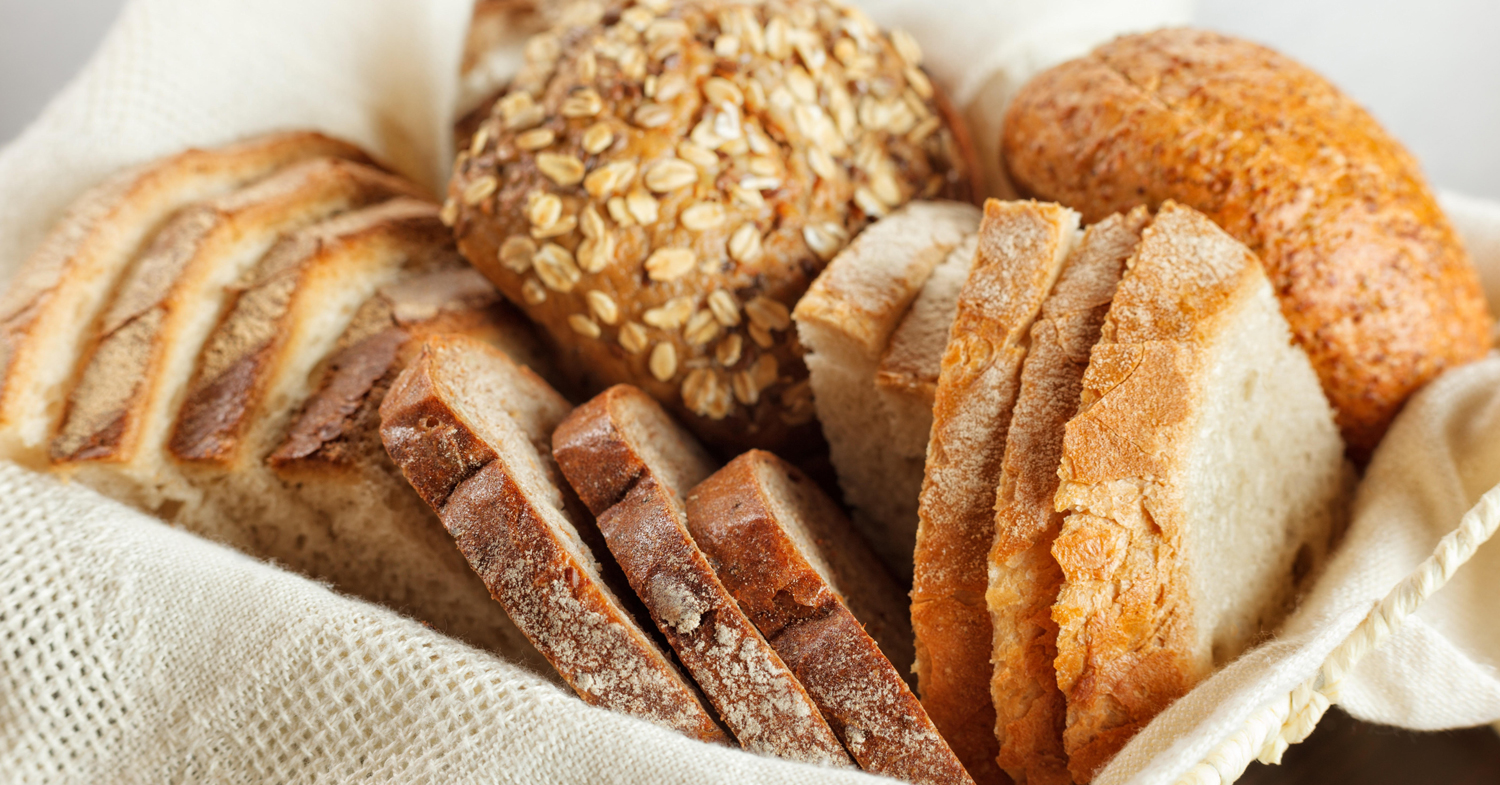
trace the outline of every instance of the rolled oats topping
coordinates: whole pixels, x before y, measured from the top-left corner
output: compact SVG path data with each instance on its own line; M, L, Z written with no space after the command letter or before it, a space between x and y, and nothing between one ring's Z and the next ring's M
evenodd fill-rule
M823 266L866 225L914 198L971 198L967 145L922 67L921 47L906 33L885 34L857 9L826 0L643 0L609 3L581 0L560 13L558 26L528 42L524 66L462 148L444 210L467 256L564 346L579 346L576 357L594 380L635 383L680 412L711 442L771 446L788 425L806 421L811 404L789 311Z

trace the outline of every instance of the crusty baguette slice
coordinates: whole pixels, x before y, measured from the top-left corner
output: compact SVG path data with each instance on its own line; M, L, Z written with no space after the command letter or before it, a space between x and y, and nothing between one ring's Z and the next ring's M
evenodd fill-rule
M62 425L50 448L54 464L80 473L81 478L117 498L165 515L164 503L182 504L174 495L191 496L162 464L162 450L201 346L219 319L229 286L252 268L281 236L339 212L402 195L421 196L416 185L366 166L337 159L319 159L292 166L246 189L183 210L167 225L125 276L101 322L93 348L68 399Z
M801 681L863 769L915 783L967 783L971 781L887 655L910 659L910 642L904 595L871 551L867 550L837 506L803 473L769 453L750 450L691 490L687 500L689 527L728 590Z
M303 509L313 511L329 550L322 554L310 551L308 542L293 550L303 571L325 570L319 575L345 590L404 611L437 629L542 672L552 672L549 665L519 631L468 564L430 507L415 493L386 453L380 438L379 407L391 385L417 355L426 336L458 332L486 342L548 379L551 367L530 323L503 299L492 285L460 258L455 253L450 261L387 284L362 306L317 378L317 386L266 463Z
M432 202L400 198L337 216L288 235L278 242L235 289L225 314L204 345L166 446L175 459L222 473L247 472L259 466L309 392L309 378L316 364L331 351L360 306L381 286L394 281L403 268L428 266L434 257L457 254Z
M1057 679L1069 705L1065 744L1073 777L1084 783L1145 723L1219 665L1231 659L1280 621L1307 576L1317 571L1342 524L1349 475L1338 430L1307 356L1291 343L1291 334L1257 258L1202 214L1167 201L1145 232L1122 280L1084 376L1081 411L1066 425L1056 504L1069 512L1052 550L1066 579L1052 613L1058 627Z
M961 292L934 399L934 418L919 506L919 526L914 554L912 617L916 641L916 671L923 705L977 783L1004 782L996 761L995 710L990 697L992 630L984 597L988 582L988 552L993 543L995 495L1030 326L1052 287L1076 238L1078 215L1056 204L987 201L973 267Z
M67 385L88 346L97 319L122 273L172 214L190 204L223 195L292 164L316 157L336 157L366 162L370 159L352 145L312 132L273 133L212 150L193 149L120 172L80 195L11 282L0 304L0 456L39 467L46 462L46 447L60 418Z
M716 467L702 447L647 394L629 385L615 385L576 409L553 433L553 451L559 467L597 519L598 526L628 581L669 643L745 749L801 761L849 765L848 756L800 682L742 612L688 532L682 498Z
M427 338L418 358L398 378L380 407L383 444L412 486L437 513L473 569L517 625L585 702L641 717L699 740L729 742L696 692L626 612L601 579L598 568L564 506L558 482L562 479L550 454L550 434L572 409L567 401L533 373L477 339L452 335Z
M996 734L1000 744L999 764L1016 782L1034 785L1070 785L1063 742L1067 706L1056 682L1057 627L1050 616L1063 576L1051 550L1064 516L1054 508L1065 423L1078 411L1084 372L1128 258L1135 249L1150 215L1139 207L1128 216L1115 215L1089 228L1071 255L1054 290L1031 329L1029 348L1007 438L996 503L994 546L990 552L987 600L994 631L992 697L997 713Z
M910 574L911 544L915 535L916 508L930 412L922 413L920 444L895 449L904 420L889 409L874 380L889 339L935 267L978 226L979 213L973 206L954 202L913 202L867 228L833 259L801 299L793 313L801 343L808 348L807 363L819 417L846 502L852 507L855 523L894 572L904 577Z

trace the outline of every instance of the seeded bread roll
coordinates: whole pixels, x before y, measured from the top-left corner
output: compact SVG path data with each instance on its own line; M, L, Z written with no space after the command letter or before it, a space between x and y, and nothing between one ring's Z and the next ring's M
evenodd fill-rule
M1143 203L1153 208L1169 198L1202 211L1261 257L1296 339L1312 360L1354 456L1368 456L1407 396L1448 367L1478 359L1489 349L1489 317L1475 271L1409 153L1364 110L1313 71L1265 47L1204 31L1177 29L1124 37L1038 76L1019 93L1005 117L1003 149L1010 176L1024 192L1075 207L1089 223Z
M724 447L784 445L814 429L811 394L788 312L824 265L869 221L914 198L968 198L972 192L967 147L921 68L921 53L908 35L885 36L859 11L815 0L777 0L763 4L693 0L636 4L607 15L570 12L564 23L527 44L527 63L459 156L445 209L467 257L563 345L562 362L594 389L621 382L635 384L674 410L706 440Z

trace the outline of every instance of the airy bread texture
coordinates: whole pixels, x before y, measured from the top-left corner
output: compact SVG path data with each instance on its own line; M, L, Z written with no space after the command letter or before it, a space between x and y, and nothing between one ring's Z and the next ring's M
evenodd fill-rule
M804 474L769 453L750 450L695 488L688 497L688 525L729 591L796 674L856 760L865 770L915 783L972 783L878 642L898 662L910 662L910 642L902 593L852 530L837 506Z
M1021 192L1070 205L1091 222L1142 203L1153 207L1170 198L1202 211L1261 257L1298 344L1309 354L1355 457L1367 457L1408 395L1449 367L1480 358L1489 348L1490 319L1475 270L1410 154L1356 103L1311 70L1264 47L1205 31L1176 29L1123 37L1036 77L1023 88L1008 109L1003 134L1004 161Z
M1139 207L1128 216L1114 215L1090 227L1073 251L1051 296L1043 303L1040 316L1031 328L1029 348L1008 433L996 502L994 545L989 555L989 584L986 597L994 630L992 696L997 715L998 763L1015 782L1036 785L1070 785L1063 739L1067 705L1056 681L1057 627L1050 614L1064 577L1050 550L1065 517L1054 506L1065 425L1078 411L1084 373L1128 257L1134 252L1150 214Z
M971 205L953 202L913 202L869 227L834 258L798 303L793 313L808 368L817 411L846 502L852 509L855 523L868 541L876 544L883 561L902 577L908 576L917 518L916 501L919 492L931 417L930 392L926 409L914 414L895 410L877 383L877 373L888 344L936 267L978 227L979 211ZM946 324L935 351L939 356L946 341Z
M850 765L849 758L802 684L741 610L689 533L681 499L716 467L702 447L647 394L629 385L616 385L578 408L553 432L553 449L558 465L595 516L609 548L663 635L745 749L795 760L834 765Z
M1052 549L1065 578L1052 614L1058 626L1056 678L1069 706L1065 742L1072 777L1084 783L1143 725L1212 670L1237 655L1280 621L1308 577L1317 571L1342 526L1350 476L1337 426L1306 355L1294 345L1277 301L1256 257L1202 214L1166 201L1147 230L1122 280L1083 379L1080 412L1066 425L1056 505L1069 513Z
M1057 205L989 200L985 206L973 268L961 292L936 391L933 424L919 506L911 612L916 641L916 670L920 693L929 715L977 783L1000 783L1005 777L996 764L995 709L990 698L992 631L984 596L988 585L988 553L993 543L995 494L1031 325L1059 274L1077 234L1078 214Z
M170 517L178 504L196 504L196 495L163 460L165 444L200 351L219 320L231 285L251 270L283 235L347 210L402 195L420 197L420 189L404 180L357 163L336 159L319 159L292 166L250 187L182 210L163 228L123 278L101 320L91 352L67 398L63 419L51 444L52 462L117 498ZM240 532L221 526L209 536L244 546Z
M477 339L453 335L427 338L418 359L399 376L380 408L382 441L412 486L437 513L469 563L517 625L585 701L642 718L700 740L728 742L696 692L610 593L577 529L587 522L571 518L558 484L563 479L550 454L550 434L572 409L569 403L533 373Z
M314 158L333 157L369 163L368 157L352 145L312 132L293 132L265 135L217 149L195 149L120 172L79 196L10 283L0 304L0 456L40 469L47 461L46 448L62 415L62 404L79 363L84 359L98 320L120 278L170 216L192 203L219 197L294 164Z
M816 442L813 399L788 313L827 262L869 222L916 198L971 198L973 165L967 141L921 67L921 51L908 35L886 35L855 7L818 0L678 0L664 3L573 4L553 29L528 41L526 63L458 156L449 189L449 211L463 253L550 334L562 349L560 360L594 390L616 383L633 383L662 402L708 443L736 451L752 445L803 451Z

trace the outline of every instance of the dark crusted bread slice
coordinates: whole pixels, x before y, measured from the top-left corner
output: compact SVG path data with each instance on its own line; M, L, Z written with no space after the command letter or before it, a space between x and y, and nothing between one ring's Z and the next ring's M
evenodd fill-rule
M995 539L990 555L987 601L994 629L992 698L998 716L995 731L1000 744L999 764L1016 782L1034 785L1070 785L1063 740L1067 706L1056 682L1057 628L1050 615L1063 578L1051 550L1064 516L1053 507L1065 424L1078 410L1084 372L1127 260L1135 248L1150 215L1141 207L1128 216L1115 215L1089 228L1069 258L1052 295L1043 303L1041 313L1031 329L1029 348L1007 438L995 510Z
M854 757L865 770L915 783L966 783L971 781L891 661L909 662L911 654L904 595L833 502L804 474L767 452L752 451L740 456L689 492L687 504L689 527L726 587L804 685Z
M697 693L619 603L601 579L595 560L577 533L581 521L570 520L557 483L562 479L550 455L550 433L571 409L567 401L533 373L482 342L465 336L450 335L427 338L418 358L397 379L381 406L381 436L390 455L412 486L437 513L469 563L514 622L582 698L592 704L631 714L700 740L728 742Z
M988 584L988 553L993 543L995 495L1030 326L1056 279L1076 237L1078 215L1056 204L988 201L981 226L975 262L960 296L934 399L934 418L920 502L912 597L918 683L925 709L978 783L999 783L1005 780L996 762L995 710L990 697L992 630L984 597Z
M302 562L331 561L326 577L344 589L401 610L449 634L544 671L551 669L514 625L458 551L435 514L411 488L387 454L380 440L379 406L393 382L419 352L426 336L461 332L496 347L546 378L552 376L547 358L529 322L503 300L496 289L457 255L450 242L444 244L454 253L446 261L383 286L363 305L316 377L316 387L267 463L283 486L305 509L314 511L327 534L335 561L304 553Z
M288 168L244 190L185 209L163 229L121 282L100 324L93 349L69 395L62 425L50 448L54 464L79 472L81 478L112 496L164 514L163 503L176 502L177 490L188 496L163 461L163 448L200 350L219 318L230 286L255 265L283 235L343 211L402 195L421 195L415 184L365 166L338 159L317 159Z
M801 343L809 349L805 357L819 418L846 502L851 506L854 522L896 574L908 576L917 520L916 506L930 422L930 396L915 428L906 425L911 418L891 409L876 382L877 369L888 342L936 266L978 226L979 212L970 204L954 202L913 202L870 226L835 257L799 301L793 313Z
M368 162L366 155L352 145L312 132L273 133L212 150L193 149L117 173L79 196L10 283L0 304L0 456L39 467L46 461L46 446L60 420L66 388L87 349L98 318L121 275L172 214L193 203L220 196L295 163L317 157L335 157Z
M1333 414L1307 356L1292 343L1292 334L1257 258L1204 215L1167 201L1146 231L1122 279L1084 376L1080 412L1066 424L1056 504L1069 512L1052 550L1066 579L1051 614L1058 625L1057 679L1069 705L1065 743L1073 778L1084 783L1150 718L1279 623L1308 576L1316 573L1343 524L1349 475Z
M745 749L801 761L848 765L849 758L800 682L742 612L688 532L682 499L689 489L711 473L715 465L701 446L648 395L630 385L616 385L573 411L553 433L553 453L561 470L597 519L599 529L633 589L682 661Z

